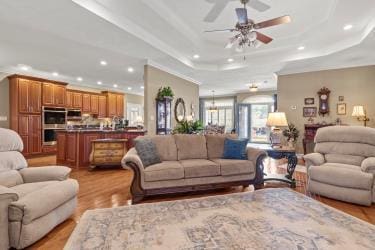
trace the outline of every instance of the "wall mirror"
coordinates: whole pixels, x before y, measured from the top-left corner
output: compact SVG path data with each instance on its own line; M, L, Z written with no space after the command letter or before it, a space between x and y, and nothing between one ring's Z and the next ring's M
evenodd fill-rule
M183 122L181 121L185 120L186 112L185 103L183 99L182 98L178 98L176 101L174 108L174 112L175 118L177 122Z

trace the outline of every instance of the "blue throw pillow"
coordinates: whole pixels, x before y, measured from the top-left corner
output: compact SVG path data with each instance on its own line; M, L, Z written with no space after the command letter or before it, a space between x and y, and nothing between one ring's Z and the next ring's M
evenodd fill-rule
M224 149L223 158L226 159L234 159L247 160L247 150L246 150L248 142L248 139L232 139L226 138L224 144Z

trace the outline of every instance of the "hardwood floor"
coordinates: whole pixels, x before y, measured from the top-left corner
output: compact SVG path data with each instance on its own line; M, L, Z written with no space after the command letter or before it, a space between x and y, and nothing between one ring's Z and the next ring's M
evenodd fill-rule
M78 180L80 187L78 198L78 206L73 216L69 219L57 227L45 237L27 249L62 249L73 230L81 215L88 209L107 208L128 205L131 197L129 190L132 177L132 172L118 168L119 169L97 169L93 171L83 170L73 170L71 177ZM375 205L367 207L346 203L310 194L306 190L306 174L300 172L296 172L295 177L297 180L297 186L296 191L302 193L339 210L371 223L375 225ZM146 200L145 203L150 202L156 202L168 200L186 199L211 195L216 195L237 192L250 191L252 187L244 189L240 187L228 189L208 192L192 193L184 195L161 197ZM36 166L55 165L56 159L54 156L29 159L28 161L30 166ZM266 160L265 171L269 173L283 173L287 170L277 167L284 161ZM281 187L287 187L287 185L282 183L267 183L264 188Z

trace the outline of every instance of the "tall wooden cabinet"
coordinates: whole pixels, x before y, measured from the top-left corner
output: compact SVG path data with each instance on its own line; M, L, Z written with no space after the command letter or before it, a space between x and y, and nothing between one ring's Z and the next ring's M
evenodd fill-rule
M106 96L107 100L107 117L109 117L111 118L115 116L118 117L124 117L124 102L125 102L124 98L124 94L113 92L106 91L102 93Z

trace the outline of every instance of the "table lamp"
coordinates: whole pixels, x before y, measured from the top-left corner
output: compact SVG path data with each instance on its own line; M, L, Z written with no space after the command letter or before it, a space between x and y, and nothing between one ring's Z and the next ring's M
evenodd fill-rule
M357 105L353 107L352 117L353 115L353 117L357 117L358 121L362 121L364 122L364 126L366 127L367 123L370 119L366 116L366 113L364 107L365 106Z
M266 125L269 127L273 128L270 134L270 139L272 147L280 147L281 143L281 141L282 133L280 128L283 127L288 127L288 123L284 112L272 112L274 113L269 113L268 116Z

